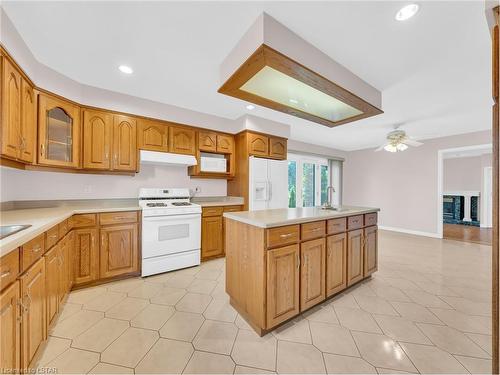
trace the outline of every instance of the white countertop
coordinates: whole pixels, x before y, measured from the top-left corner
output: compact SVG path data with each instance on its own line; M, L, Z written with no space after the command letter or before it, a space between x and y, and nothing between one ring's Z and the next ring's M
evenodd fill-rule
M195 197L191 199L192 202L201 205L202 207L219 206L243 205L244 205L244 197L224 196L214 196L212 197Z
M66 201L59 205L55 205L52 207L8 210L0 212L0 222L1 226L18 224L21 225L31 224L31 227L9 236L0 240L0 256L5 255L49 229L55 225L70 217L74 214L125 211L134 211L141 210L137 199L122 199L118 200L102 200Z
M314 221L349 216L374 212L379 212L379 208L360 207L350 206L343 206L340 211L324 210L318 207L293 208L281 209L271 209L251 211L235 212L228 212L223 214L224 217L251 225L263 228L268 228Z

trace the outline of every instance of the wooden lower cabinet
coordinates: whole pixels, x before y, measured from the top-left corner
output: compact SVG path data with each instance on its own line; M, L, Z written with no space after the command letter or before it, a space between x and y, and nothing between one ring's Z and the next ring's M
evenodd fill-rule
M6 372L11 369L20 369L20 349L21 334L20 325L21 321L19 301L20 289L20 285L19 281L15 281L14 283L0 294L0 369Z
M97 241L97 234L98 230L95 228L87 228L83 229L74 230L74 242L73 247L74 267L74 275L73 280L75 285L85 284L93 281L97 279L99 275L99 253Z
M138 272L138 246L137 242L138 236L138 228L137 224L127 224L105 227L101 227L100 232L101 241L100 252L100 273L99 278L108 278L124 274Z
M363 244L363 229L360 229L347 232L347 285L349 286L358 282L363 279L364 271L364 259L363 255L364 251Z
M347 276L346 271L347 261L346 263L347 255L347 237L346 233L340 233L340 234L329 236L326 240L326 296L329 297L341 291L347 287Z
M202 217L202 233L201 246L202 250L201 255L202 259L206 259L223 255L224 254L222 233L223 234L223 216L215 216L213 217Z
M300 308L302 312L319 303L325 299L325 238L321 238L301 243L300 283Z
M59 245L56 245L45 254L46 278L46 306L47 324L51 325L58 313L59 299L59 278L60 270Z
M378 267L378 230L377 226L371 226L364 229L364 277L368 276L377 271Z
M300 279L300 249L298 244L267 251L267 327L273 327L285 321L299 313L300 305L299 295Z
M46 337L46 299L45 258L42 257L26 272L20 277L21 289L20 301L22 310L22 320L21 324L22 328L21 347L21 367L26 369L32 360L41 344Z

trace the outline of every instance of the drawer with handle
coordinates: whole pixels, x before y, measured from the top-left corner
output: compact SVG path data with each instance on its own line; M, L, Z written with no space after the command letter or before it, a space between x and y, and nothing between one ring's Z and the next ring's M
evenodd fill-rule
M70 225L69 225L71 229L76 228L93 227L97 225L97 215L95 214L75 214L77 215L73 215L70 219Z
M46 243L46 248L49 249L57 243L59 239L59 230L58 225L57 225L52 228L46 231L46 240L45 245Z
M233 205L231 206L225 206L224 208L224 212L236 212L241 211L243 210L243 206L239 205Z
M202 210L202 216L204 217L217 216L221 216L223 212L223 207L203 207Z
M372 226L377 225L377 213L375 212L376 213L371 213L365 214L365 218L364 216L365 222L365 226Z
M129 211L125 212L113 212L103 213L99 214L99 221L101 225L119 224L128 223L135 223L138 219L137 215L137 211Z
M269 248L281 246L298 242L300 239L300 225L291 225L287 226L272 228L267 230L267 247Z
M348 217L347 221L348 223L348 231L362 228L364 224L364 215L355 215L357 216L352 216Z
M18 248L3 256L0 260L0 290L2 290L16 280L17 276L20 271L19 254L19 250Z
M23 271L30 267L37 260L42 256L45 251L45 234L42 234L24 244L21 249L22 269Z
M326 222L324 221L317 221L315 222L311 222L302 224L301 227L301 240L304 241L321 237L325 235L326 226Z
M341 233L346 231L347 227L347 221L345 217L341 218L331 219L327 221L327 232L329 235L332 234L336 234Z

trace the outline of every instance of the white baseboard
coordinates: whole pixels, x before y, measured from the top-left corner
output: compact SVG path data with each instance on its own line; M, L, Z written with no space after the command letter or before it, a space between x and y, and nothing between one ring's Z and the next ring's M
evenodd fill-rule
M437 233L428 232L411 230L402 228L401 228L382 226L379 225L378 228L382 230L392 231L397 232L421 236L436 238L442 238L442 236Z
M480 224L480 228L492 228L492 226L489 226L485 224Z

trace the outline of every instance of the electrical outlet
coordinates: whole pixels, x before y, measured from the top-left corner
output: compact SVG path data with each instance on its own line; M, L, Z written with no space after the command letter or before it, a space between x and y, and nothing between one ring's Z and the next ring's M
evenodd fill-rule
M198 193L202 192L201 191L201 187L197 186L195 188L195 192Z
M93 189L93 186L91 185L84 185L84 193L92 193Z

